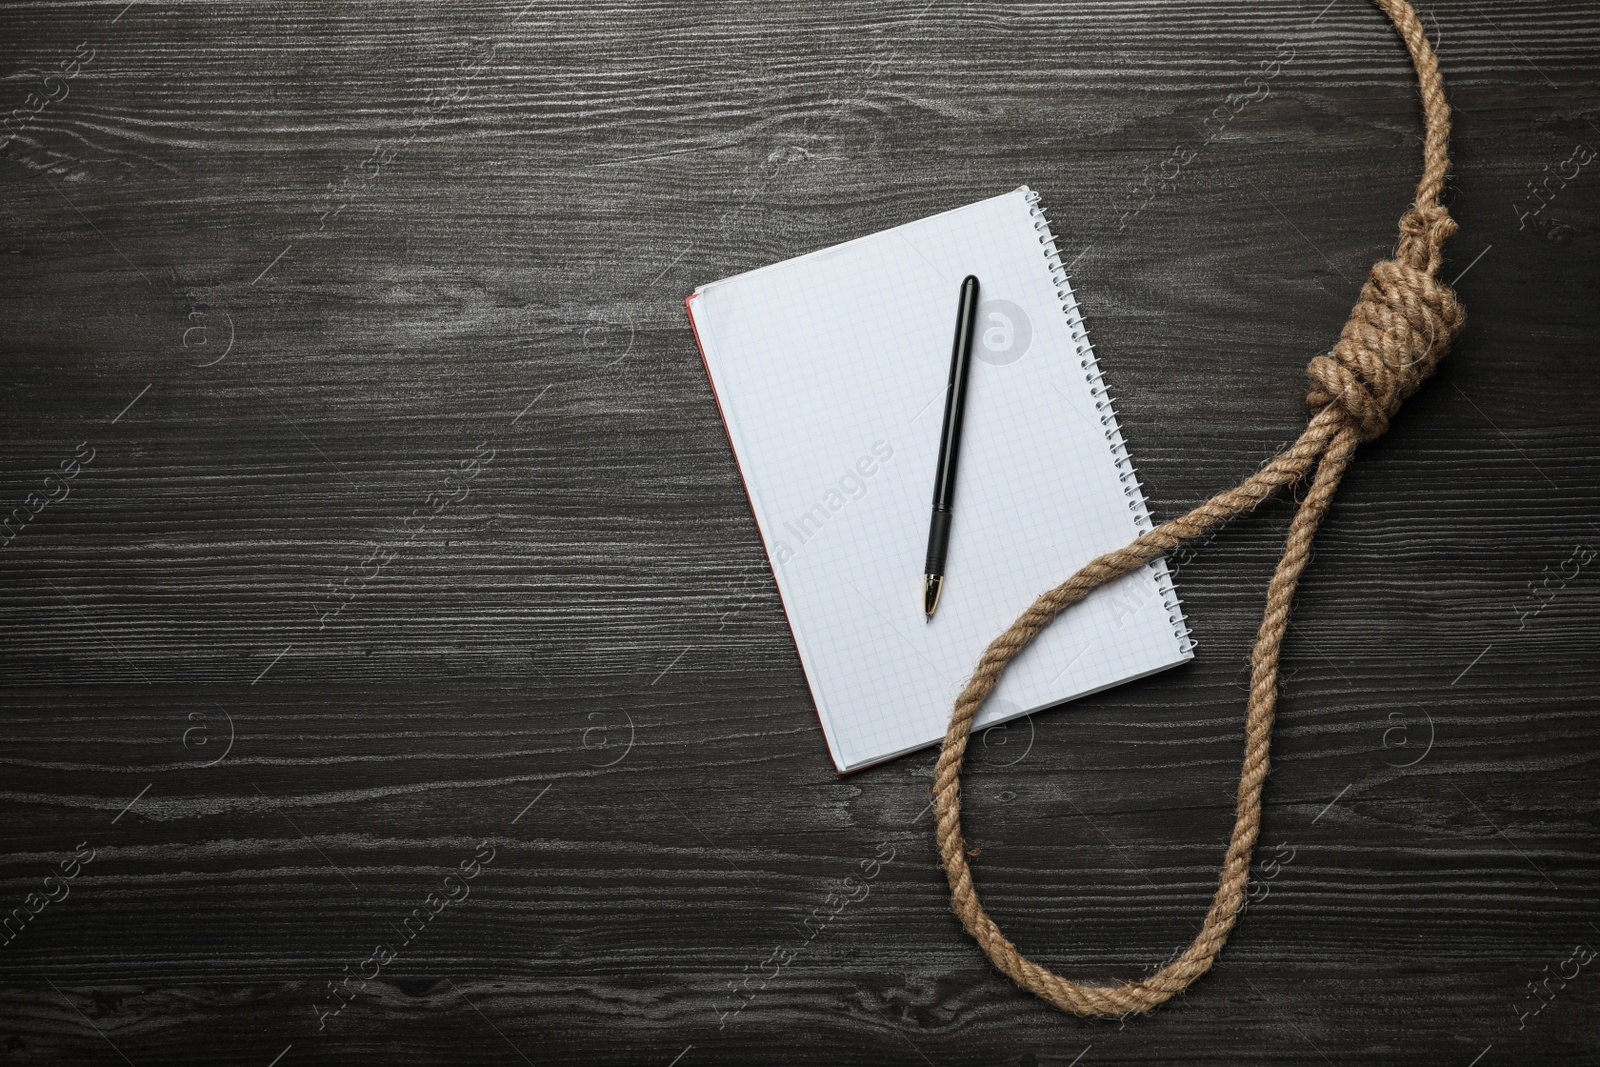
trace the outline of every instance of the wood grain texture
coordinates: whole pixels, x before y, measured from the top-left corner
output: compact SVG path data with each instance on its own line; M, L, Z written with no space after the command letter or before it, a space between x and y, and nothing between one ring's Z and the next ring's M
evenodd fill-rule
M1600 563L1569 562L1600 545L1599 162L1532 197L1579 145L1600 149L1600 12L1593 4L1457 0L1425 6L1456 110L1450 263L1470 319L1457 351L1346 478L1297 601L1266 808L1258 895L1212 974L1154 1017L1107 1025L1061 1017L993 974L950 916L926 812L931 752L842 780L834 775L681 304L694 285L1029 183L1050 210L1155 515L1169 516L1260 463L1303 425L1304 363L1334 340L1370 263L1388 253L1418 165L1420 128L1406 56L1375 10L1357 0L935 4L465 3L428 7L18 2L0 11L0 93L17 108L73 55L94 54L0 153L2 517L77 454L94 458L0 550L2 918L83 842L95 858L0 951L0 1062L26 1064L820 1063L1600 1064L1600 964L1531 994L1580 944L1600 945L1596 693ZM1248 648L1290 507L1275 501L1180 562L1177 583L1201 648L1193 664L985 735L967 779L969 831L985 903L1026 952L1074 976L1134 978L1189 940L1208 902L1232 814ZM485 843L494 859L319 1031L318 1005ZM424 523L407 521L469 458L486 456L463 498ZM864 899L838 907L844 881L888 854Z

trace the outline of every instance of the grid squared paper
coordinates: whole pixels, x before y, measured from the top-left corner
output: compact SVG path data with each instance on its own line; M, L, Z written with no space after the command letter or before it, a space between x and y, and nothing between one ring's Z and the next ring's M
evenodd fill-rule
M687 304L836 767L844 773L941 741L954 701L985 646L1040 594L1095 557L1149 530L1150 520L1037 195L1023 189L699 288ZM1159 559L1070 608L1014 660L975 722L981 728L1186 662L1194 654L1165 564ZM959 284L969 272L980 278L980 304L944 590L934 620L923 620L922 573Z

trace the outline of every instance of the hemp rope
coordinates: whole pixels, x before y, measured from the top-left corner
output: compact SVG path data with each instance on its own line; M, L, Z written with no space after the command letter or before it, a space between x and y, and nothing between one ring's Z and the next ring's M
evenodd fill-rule
M1444 243L1457 227L1439 200L1448 167L1449 111L1436 58L1413 9L1405 0L1372 0L1387 16L1409 50L1418 78L1426 128L1424 164L1412 207L1402 217L1395 257L1375 264L1336 346L1308 363L1310 420L1299 438L1248 479L1120 548L1094 559L1066 581L1045 593L988 646L956 703L935 773L936 836L957 916L994 965L1017 984L1064 1011L1084 1016L1109 1017L1148 1012L1184 990L1211 967L1241 911L1261 816L1260 796L1267 773L1277 690L1279 654L1296 585L1308 561L1313 538L1358 444L1380 437L1403 401L1431 374L1465 321L1452 289L1437 279ZM1066 979L1024 957L987 915L975 892L960 820L960 777L972 722L1009 662L1065 609L1101 587L1244 513L1311 472L1311 484L1291 523L1283 554L1271 581L1253 653L1244 756L1236 803L1236 820L1222 866L1219 886L1197 937L1182 955L1145 980L1117 985L1092 985Z

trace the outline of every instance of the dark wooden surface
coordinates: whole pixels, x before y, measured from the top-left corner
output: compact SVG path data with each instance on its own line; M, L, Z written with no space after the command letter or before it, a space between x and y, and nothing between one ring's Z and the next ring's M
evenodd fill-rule
M1342 487L1298 600L1266 806L1258 895L1212 974L1154 1017L1101 1024L1062 1016L997 977L950 916L925 812L931 752L842 780L834 776L680 302L694 285L1029 183L1050 208L1156 515L1166 517L1254 467L1303 423L1303 363L1335 338L1367 267L1390 248L1420 160L1414 77L1380 14L1361 1L901 4L54 4L25 0L0 10L4 107L55 94L1 153L3 513L61 492L0 549L4 915L82 845L95 857L0 952L0 1064L545 1064L1600 1063L1600 959L1563 984L1576 945L1600 946L1595 625L1600 608L1600 376L1595 373L1600 160L1535 201L1529 187L1600 144L1600 11L1593 4L1450 0L1427 8L1457 115L1450 263L1470 318L1459 347ZM1290 505L1276 501L1181 564L1178 584L1201 647L1195 663L986 736L966 784L980 883L995 918L1036 959L1083 978L1134 978L1190 939L1212 892L1237 780L1245 657ZM483 842L493 861L319 1032L318 1009ZM800 923L876 856L890 856L869 887L809 941ZM491 453L461 499L418 528L402 526L466 459ZM47 476L93 450L69 485ZM800 950L773 978L773 949Z

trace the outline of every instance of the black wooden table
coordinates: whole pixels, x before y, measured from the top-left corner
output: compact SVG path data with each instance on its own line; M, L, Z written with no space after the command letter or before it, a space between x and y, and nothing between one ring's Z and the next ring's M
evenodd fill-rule
M1165 518L1250 471L1303 425L1304 363L1336 337L1369 265L1390 251L1421 158L1414 76L1385 20L1360 0L1045 4L187 4L14 2L0 11L7 141L0 157L5 375L0 685L5 685L0 1064L963 1064L1600 1063L1600 854L1597 849L1600 377L1595 371L1600 179L1600 12L1594 4L1453 0L1426 8L1456 110L1450 263L1470 321L1454 353L1345 481L1297 601L1252 904L1214 971L1157 1015L1104 1024L1061 1016L996 975L950 915L927 814L931 751L844 779L834 773L681 304L694 285L1030 183L1050 208L1155 514ZM1201 649L1193 664L983 736L965 785L980 888L1001 926L1038 960L1080 978L1137 978L1189 941L1214 889L1241 755L1244 662L1292 502L1277 501L1179 561L1177 582ZM867 861L878 874L817 933L800 925Z

